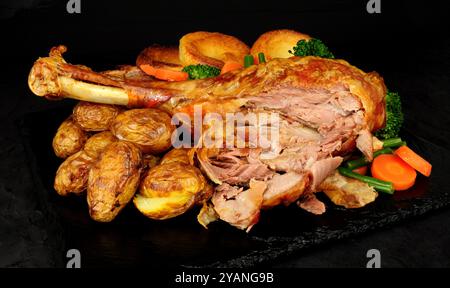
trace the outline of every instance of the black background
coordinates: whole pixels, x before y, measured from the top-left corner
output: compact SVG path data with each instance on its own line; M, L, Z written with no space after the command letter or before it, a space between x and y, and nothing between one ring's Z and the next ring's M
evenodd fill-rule
M69 101L49 102L34 96L28 90L26 83L29 68L37 57L46 55L52 46L62 43L70 48L65 59L72 63L88 65L95 70L110 69L119 64L133 64L139 51L153 43L176 45L179 38L186 33L199 30L217 31L236 36L249 45L262 33L270 29L290 28L322 39L338 57L344 59L366 71L375 70L384 76L388 88L401 92L406 107L418 107L416 115L406 115L408 130L420 126L421 136L439 145L448 147L450 136L450 68L450 51L448 13L443 1L382 1L382 14L369 14L366 10L366 1L242 1L81 1L81 14L67 14L65 1L26 0L16 1L1 1L1 62L0 92L0 266L36 267L61 266L60 235L43 208L33 186L27 161L15 123L26 113L73 104ZM430 267L450 266L450 211L444 210L382 231L320 247L266 265L280 267L364 267L366 250L373 248L381 250L383 267Z

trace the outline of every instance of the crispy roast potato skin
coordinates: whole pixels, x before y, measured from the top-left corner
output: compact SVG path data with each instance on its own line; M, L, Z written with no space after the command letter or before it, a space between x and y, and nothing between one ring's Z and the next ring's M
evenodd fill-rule
M196 194L202 191L206 182L198 169L192 166L176 162L157 166L150 170L141 183L140 194L137 195L133 201L138 210L146 216L152 219L162 220L172 218L184 213L196 203Z
M91 168L103 150L110 144L118 140L111 132L107 131L95 134L87 140L83 149L66 159L60 166L55 176L54 187L58 194L64 196L70 193L77 194L81 194L87 187L89 172Z
M62 196L66 196L71 193L76 194L80 194L86 189L88 180L89 171L94 161L95 160L82 150L68 157L59 167L56 173L54 184L54 188L58 194Z
M74 154L82 149L88 137L87 137L86 133L82 130L80 126L75 123L71 116L60 125L53 139L52 145L56 156L60 158L66 158Z
M226 61L242 62L245 55L249 54L249 47L244 43L235 37L215 32L208 32L201 31L197 32L189 33L180 38L179 51L179 57L182 65L185 66L198 64L202 64L216 67L220 69Z
M263 52L267 60L278 58L288 58L294 56L288 52L296 45L298 41L303 39L306 40L310 39L311 37L293 30L282 29L280 30L269 31L263 34L256 40L251 49L250 52L252 55L257 56L259 52Z
M93 103L89 102L80 101L73 109L73 119L83 130L88 131L101 131L108 130L111 123L120 112L121 108L113 105Z
M146 216L151 219L162 220L172 218L184 213L194 205L198 203L201 203L211 196L213 190L209 185L199 169L193 166L179 162L174 162L156 166L149 171L141 182L140 189L140 194L137 194L133 201L137 209Z
M166 153L161 160L160 164L166 164L176 162L178 162L186 164L190 164L190 159L188 155L189 149L186 149L183 148L179 149L173 149Z
M91 169L89 173L87 192L87 199L91 218L100 222L111 222L132 198L139 184L142 167L142 157L141 152L138 147L131 143L123 141L117 141L107 146Z
M86 142L84 148L83 148L86 154L95 159L99 156L102 151L110 144L119 140L109 131L104 131L91 136Z
M144 109L136 109L128 110L119 114L113 122L111 126L111 132L119 139L133 143L139 146L143 153L158 154L165 151L171 147L171 135L175 128L171 123L171 117L167 113L157 109L148 108Z

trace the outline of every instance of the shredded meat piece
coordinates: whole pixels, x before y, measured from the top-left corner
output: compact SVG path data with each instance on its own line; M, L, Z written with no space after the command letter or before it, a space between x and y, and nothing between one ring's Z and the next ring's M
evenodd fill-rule
M245 190L225 183L217 187L212 199L214 209L221 219L240 229L244 229L248 232L254 224L256 224L259 218L260 211L263 200L263 194L267 187L265 182L251 179L249 185L249 189Z
M304 197L297 202L298 206L307 211L313 214L318 215L325 213L326 209L325 204L319 200L318 200L314 194L308 194L308 195Z
M289 172L281 175L277 173L272 179L267 182L267 188L264 194L262 208L270 208L280 204L288 205L296 201L303 193L308 182L308 178L304 175L293 172Z
M212 205L208 203L204 203L197 217L198 222L204 227L207 228L208 225L213 222L219 219L219 217L215 211L213 206Z
M258 158L261 150L245 148L244 149L218 150L203 148L198 151L198 159L203 169L212 180L219 184L223 182L233 185L247 183L252 179L261 180L267 180L275 173L267 167L267 165L261 162ZM217 152L218 153L212 157L211 153Z

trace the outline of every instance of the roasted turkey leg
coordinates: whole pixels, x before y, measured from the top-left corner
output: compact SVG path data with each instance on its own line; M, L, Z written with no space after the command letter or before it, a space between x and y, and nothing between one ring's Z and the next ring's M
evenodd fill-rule
M97 73L86 67L68 64L61 55L66 51L66 46L58 46L51 49L49 57L39 58L31 69L28 81L30 89L37 95L49 98L60 98L65 97L94 102L123 105L134 107L162 107L171 112L192 111L193 105L201 104L204 112L215 112L219 113L236 112L245 107L284 111L290 106L303 103L315 105L332 98L336 100L333 105L342 110L353 111L361 110L364 114L364 123L359 123L371 132L385 125L385 106L384 98L386 90L383 80L376 72L366 73L342 60L335 60L312 57L294 57L287 59L275 59L267 63L227 73L215 78L177 82L156 81L150 76L128 79L115 72Z

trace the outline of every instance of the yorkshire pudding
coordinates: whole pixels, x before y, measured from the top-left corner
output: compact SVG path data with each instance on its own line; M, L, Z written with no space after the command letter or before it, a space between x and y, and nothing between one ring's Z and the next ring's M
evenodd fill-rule
M244 43L235 37L215 32L205 32L201 31L184 35L180 40L179 51L179 55L182 65L185 66L199 64L209 65L220 69L224 64L224 62L229 61L242 62L245 55L249 54L249 47Z
M142 65L150 65L154 67L169 69L179 71L181 71L183 67L181 64L179 56L179 51L178 47L165 47L158 45L153 45L148 47L141 52L138 56L135 64L139 67Z
M296 45L298 41L303 39L306 40L311 39L311 37L305 34L300 33L293 30L283 29L281 30L275 30L267 32L263 34L256 40L251 49L250 52L252 55L257 56L260 52L264 53L267 60L278 58L288 58L294 56L288 52Z

